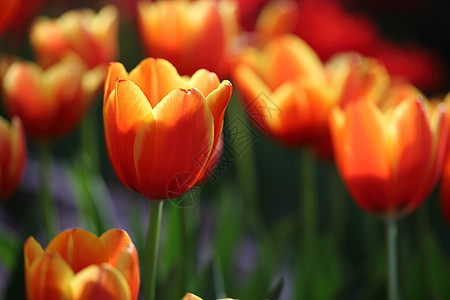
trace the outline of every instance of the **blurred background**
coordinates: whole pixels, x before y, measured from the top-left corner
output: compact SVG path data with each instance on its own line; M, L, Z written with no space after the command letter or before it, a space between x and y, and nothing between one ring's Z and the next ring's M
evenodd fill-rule
M385 250L384 227L377 217L364 213L351 199L342 183L332 160L319 158L312 160L316 177L306 189L317 195L316 211L315 254L310 262L303 261L302 210L300 199L304 192L300 177L300 158L308 149L289 149L268 138L250 123L239 100L239 91L235 89L226 114L223 132L224 148L216 169L205 184L166 204L162 224L157 293L159 299L179 299L189 290L207 300L225 296L243 299L385 299ZM292 31L306 41L325 62L337 52L354 51L381 59L390 72L407 78L429 97L444 96L450 89L450 2L443 0L300 1L296 2L298 11ZM62 229L80 226L98 234L111 227L126 228L141 255L143 250L148 219L148 200L126 189L117 177L109 161L104 140L101 91L87 114L95 121L87 126L84 122L68 135L52 142L51 183L51 198L56 202ZM450 231L441 211L438 186L425 203L417 210L399 221L399 263L400 289L404 299L447 299L450 295ZM31 234L44 246L47 242L40 218L36 213L39 181L38 144L29 138L26 169L20 185L14 194L0 205L0 299L24 299L23 258L22 243ZM136 13L137 0L97 1L55 0L36 0L22 3L25 11L17 13L0 38L0 53L35 61L28 36L31 22L40 14L55 18L68 10L88 7L96 11L109 3L119 7L119 60L129 72L146 56L140 39ZM270 1L258 0L250 1L238 0L241 31L252 31L260 11ZM90 198L100 212L100 217L82 213L82 209L89 210L82 198ZM88 138L97 144L99 151L82 147L83 130L88 132ZM2 116L9 117L1 100L0 111ZM179 271L183 264L188 265L189 275Z

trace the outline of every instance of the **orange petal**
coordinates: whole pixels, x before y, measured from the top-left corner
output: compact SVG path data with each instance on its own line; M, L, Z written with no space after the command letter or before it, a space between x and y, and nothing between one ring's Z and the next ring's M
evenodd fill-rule
M116 87L116 80L119 79L124 79L128 77L128 73L122 63L116 62L111 62L108 67L106 73L106 75L104 85L104 104L103 108L105 109L108 100L112 90Z
M223 55L225 46L225 35L221 17L219 13L217 4L213 2L202 1L192 2L189 8L190 23L190 36L189 45L192 47L186 47L182 53L185 58L181 61L182 65L178 68L181 74L191 75L200 68L204 68L210 70L216 70Z
M108 261L108 256L105 247L98 237L89 232L79 228L75 228L64 231L55 236L46 248L46 252L54 252L59 253L72 269L76 273L88 266L94 264L100 264Z
M103 264L99 266L95 265L89 266L78 273L70 283L70 288L73 300L96 300L100 299L117 300L131 300L129 287L125 279L119 271L107 264Z
M70 294L69 285L74 275L74 273L67 263L63 260L59 254L46 252L46 253L40 256L32 263L28 278L30 282L27 282L27 294L29 299L38 300L51 300L70 299Z
M40 17L31 25L30 41L38 61L40 65L46 68L59 60L66 55L70 48L70 46L66 38L55 20L51 20L45 17Z
M325 83L326 81L324 67L320 59L314 51L304 41L297 37L292 35L287 35L274 39L269 43L264 51L267 53L267 60L268 68L267 81L273 89L274 89L289 80L294 79L300 76L311 77L321 82Z
M132 243L130 238L126 231L118 229L110 229L102 234L99 239L102 241L108 254L109 259L109 263L114 266L116 266L118 260L125 246Z
M117 135L117 124L116 120L117 112L117 108L116 93L115 91L109 95L110 100L106 101L106 106L103 111L103 118L105 138L107 151L112 165L117 175L124 185L131 188L125 179L124 175L123 168L120 161L120 154L117 150L118 146Z
M178 89L172 92L159 103L153 110L153 115L149 115L139 128L136 137L134 148L135 165L138 175L141 192L150 199L165 199L177 197L189 189L196 181L204 167L211 152L214 136L214 120L203 96L197 89L188 90Z
M25 283L26 287L27 299L32 299L31 272L31 267L34 261L40 256L44 254L44 252L41 246L33 237L29 237L24 244L24 256L25 278Z
M220 84L218 88L214 90L206 97L206 101L214 119L214 137L211 155L213 154L219 141L222 130L225 110L230 100L232 92L232 86L229 81L225 81Z
M387 135L383 117L380 112L373 103L365 101L360 101L348 105L345 114L345 122L341 130L333 130L333 135L340 132L342 135L333 137L335 149L339 147L342 149L337 150L339 161L340 172L349 189L355 201L363 208L373 212L386 212L392 197L389 193L389 181L391 172L390 167L390 158L388 154Z
M111 151L116 151L118 156L120 169L122 173L119 177L124 179L127 186L135 190L137 189L138 185L133 156L133 148L137 131L140 125L146 116L152 112L152 109L144 94L141 91L132 81L124 79L117 82L116 93L116 120L111 123L107 123L111 131L110 135L116 133L116 144L110 143Z
M140 279L139 260L137 250L133 244L129 244L124 247L119 259L117 263L117 268L123 275L127 281L129 286L131 295L131 299L137 299L139 293Z
M409 210L413 205L414 209L418 205L417 201L421 202L425 199L416 199L416 194L428 184L428 180L431 175L432 161L432 135L427 117L424 110L423 104L413 99L408 99L401 102L393 110L389 125L394 154L393 174L392 178L393 192L395 203L391 203L392 207L400 211Z
M129 79L135 83L140 88L147 98L153 108L166 96L173 90L177 88L184 87L185 81L181 78L173 65L169 62L163 59L146 58L137 67L130 72Z
M241 99L244 105L244 109L249 117L255 124L257 126L261 128L263 132L267 132L269 127L268 120L265 118L266 114L264 111L264 97L271 96L271 90L257 74L256 72L246 65L240 65L234 70L233 77L233 81L237 86L238 91L242 94Z
M207 71L206 69L199 69L201 70L196 71L192 77L190 79L188 83L189 87L195 88L198 89L206 98L213 90L217 89L220 83L219 79L215 73Z

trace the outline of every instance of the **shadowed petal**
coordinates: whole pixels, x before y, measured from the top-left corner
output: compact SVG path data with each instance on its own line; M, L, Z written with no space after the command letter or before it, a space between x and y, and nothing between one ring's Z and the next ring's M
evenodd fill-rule
M137 299L139 293L140 279L139 260L137 250L133 244L129 244L124 247L116 266L117 270L121 272L127 281L129 286L131 295L131 299Z
M32 263L29 275L30 280L27 285L27 295L33 296L28 299L39 300L53 300L70 299L69 294L70 296L69 284L74 275L74 273L67 263L63 260L59 254L55 253L46 253L41 255Z
M73 300L98 300L102 299L115 300L130 300L130 291L125 279L119 271L106 264L99 265L93 265L86 268L77 274L70 283L70 288Z

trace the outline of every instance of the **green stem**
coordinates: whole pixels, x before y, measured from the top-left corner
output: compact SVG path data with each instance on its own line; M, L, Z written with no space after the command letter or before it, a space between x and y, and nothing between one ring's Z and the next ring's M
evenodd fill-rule
M86 152L83 153L84 164L85 168L89 171L99 172L100 166L98 136L96 131L97 127L97 122L95 114L95 111L90 111L86 116L81 125L80 129L82 149Z
M315 298L312 281L314 275L315 265L316 261L315 257L317 232L317 213L316 176L316 168L315 161L309 154L307 149L302 149L300 153L300 189L300 218L302 234L302 243L300 247L301 251L302 265L301 276L304 282L298 287L299 297L304 298Z
M149 224L147 232L147 237L145 253L144 284L143 282L144 290L144 300L155 300L156 276L157 263L159 243L160 228L162 216L163 202L165 201L150 201L150 211Z
M189 237L189 227L188 220L187 209L179 208L181 209L180 216L180 228L182 245L184 245L184 251L182 251L182 268L183 268L181 276L182 276L181 285L181 291L186 292L189 286L188 281L192 274L192 268L191 264L192 260L192 247L191 240Z
M396 219L392 218L386 221L386 231L387 249L388 277L388 288L387 286L388 294L388 300L399 300L398 278L397 259L397 226Z
M317 232L317 202L316 185L317 187L316 178L316 167L314 157L313 159L306 148L301 151L300 165L301 187L301 202L300 206L302 209L301 216L303 231L303 238L305 246L312 251L316 242Z
M56 210L51 198L50 183L50 163L51 155L50 146L43 142L40 146L40 168L41 186L40 203L43 215L45 229L49 240L55 236L57 229L58 231L57 224Z
M329 166L329 170L331 203L331 218L332 234L335 246L338 247L340 244L342 237L345 218L346 212L346 205L345 192L343 184L337 171L335 165Z

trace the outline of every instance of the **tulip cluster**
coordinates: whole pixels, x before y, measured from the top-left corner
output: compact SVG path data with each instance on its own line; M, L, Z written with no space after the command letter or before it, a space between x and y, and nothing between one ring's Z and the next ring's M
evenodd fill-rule
M0 200L8 198L20 183L27 156L26 136L39 143L41 154L41 193L39 197L45 230L50 241L45 249L31 236L23 244L26 296L28 300L53 299L80 299L155 300L164 287L177 287L167 293L180 297L189 290L206 296L196 278L200 264L191 263L205 253L191 241L204 240L196 237L199 221L190 219L188 210L169 214L172 218L162 224L163 204L168 202L176 204L193 188L204 184L222 158L232 152L236 159L228 163L237 169L237 178L230 178L223 189L208 191L206 199L226 199L198 211L220 211L211 219L226 227L224 241L214 241L214 254L202 275L214 282L215 295L235 294L234 283L248 299L277 298L283 287L282 282L270 293L266 289L274 274L286 272L278 268L279 260L293 254L300 268L283 262L299 291L287 293L288 297L321 299L343 294L341 285L320 294L314 288L339 277L341 241L333 236L334 253L318 226L319 208L327 207L316 194L316 157L329 164L343 192L345 187L359 208L386 221L388 270L386 284L390 300L399 300L396 257L397 221L417 210L429 196L442 174L440 195L443 214L450 221L450 93L432 102L421 90L432 90L443 81L439 58L421 47L402 48L385 40L369 18L349 14L342 9L339 1L289 0L276 1L206 0L134 1L117 3L121 10L111 4L95 12L89 8L66 10L58 17L39 16L26 30L35 62L4 56L0 58L1 109L10 114L11 123L0 116ZM301 205L300 226L297 215L269 229L259 212L258 197L265 198L256 187L266 173L257 174L252 147L266 144L245 145L245 159L233 147L252 134L258 138L258 131L289 149L290 153L300 150ZM97 131L96 125L103 126L104 142L111 166L121 183L128 189L145 197L150 208L145 246L140 235L140 209L131 216L141 258L142 278L137 250L126 230L108 229L116 221L102 220L110 182L103 184L104 169L75 164L101 165L85 152L86 131ZM78 213L83 227L60 231L50 185L49 144L68 135L86 118L80 131L82 155L65 164L64 171L75 190ZM0 38L8 39L16 34L14 27L27 22L46 1L0 0ZM241 261L233 256L248 239L257 253L249 282L243 282L247 270L235 271ZM102 121L87 115L103 83ZM163 260L158 259L161 224L170 226L163 233L163 247L170 248ZM173 264L164 268L167 283L163 281L156 267L167 260ZM232 136L235 132L223 124L244 128L244 139ZM123 55L140 45L146 57ZM124 34L122 56L119 63L119 27ZM202 300L192 293L186 293L181 300ZM234 84L241 107L231 100ZM265 290L247 294L247 285ZM222 283L237 273L230 285ZM329 192L330 202L340 198ZM280 237L272 238L272 232L281 232ZM313 150L315 158L302 149ZM347 203L333 202L333 208ZM0 250L8 255L10 246ZM40 237L39 226L33 234ZM340 214L329 209L326 214ZM300 238L291 244L294 235ZM226 110L230 102L234 109ZM31 195L36 187L31 183Z

